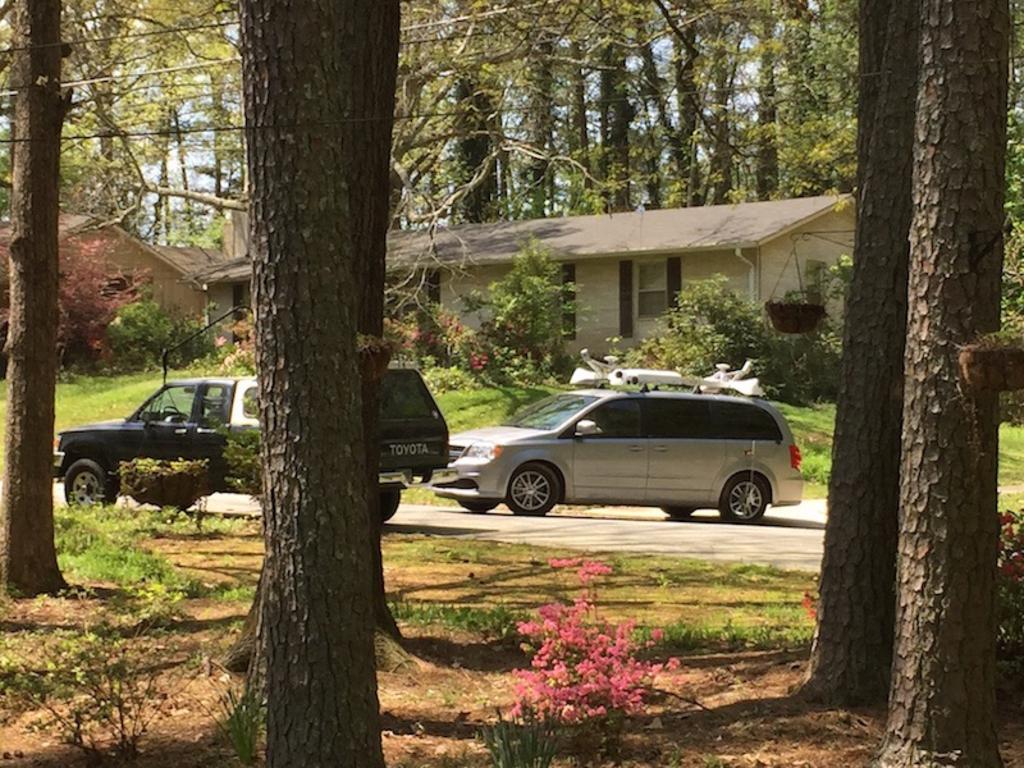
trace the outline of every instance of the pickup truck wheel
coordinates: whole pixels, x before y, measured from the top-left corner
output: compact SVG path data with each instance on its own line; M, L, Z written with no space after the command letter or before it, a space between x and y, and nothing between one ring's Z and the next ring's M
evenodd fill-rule
M523 465L515 470L509 482L506 504L515 515L532 516L544 516L560 501L562 491L561 479L550 466L537 462L532 462Z
M385 522L391 519L396 513L400 504L401 494L400 490L385 490L380 492L380 509L381 521Z
M70 466L64 478L65 498L69 505L89 505L107 503L113 503L116 499L116 493L106 471L96 462L89 459L79 459Z
M470 512L482 514L491 511L497 506L497 502L458 501L459 505L464 509Z

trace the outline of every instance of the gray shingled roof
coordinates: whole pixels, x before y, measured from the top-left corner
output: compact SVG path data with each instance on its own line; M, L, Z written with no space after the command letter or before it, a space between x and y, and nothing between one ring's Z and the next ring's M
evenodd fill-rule
M574 258L632 254L755 247L805 222L850 202L849 196L821 196L774 201L669 209L460 226L437 230L432 238L427 232L393 232L389 238L389 260L393 263L415 263L433 252L441 262L500 263L511 261L524 242L534 237L555 254Z
M192 247L168 246L147 244L152 249L158 253L164 260L184 275L188 275L224 264L224 255L221 251Z
M506 263L512 260L524 242L534 237L557 256L583 258L616 255L756 247L806 222L853 202L849 195L830 195L773 201L657 210L468 225L437 229L432 235L426 231L392 231L388 237L388 263L393 266L413 265L423 262L486 264ZM251 264L248 258L238 258L198 272L191 277L198 283L236 282L249 279Z

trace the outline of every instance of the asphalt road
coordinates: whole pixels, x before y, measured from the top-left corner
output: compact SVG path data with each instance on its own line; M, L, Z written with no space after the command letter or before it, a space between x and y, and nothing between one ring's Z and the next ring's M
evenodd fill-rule
M691 558L772 565L782 568L817 571L821 561L825 516L824 502L807 502L799 507L769 512L761 523L750 526L722 523L715 511L699 512L687 522L669 521L660 511L636 508L596 508L558 510L544 518L515 517L502 508L483 515L424 505L403 505L386 527L388 533L415 533L560 547L578 550L647 553Z
M724 524L715 511L700 511L688 522L671 521L658 509L619 507L560 507L544 518L515 517L503 506L487 514L471 514L458 508L404 503L385 529L386 533L413 533L541 545L581 550L664 554L682 557L765 564L786 568L817 571L821 560L826 509L824 500L812 500L795 507L770 510L759 525ZM231 494L216 494L208 500L208 509L214 512L248 514L258 513L258 508L248 497Z
M389 534L411 533L540 545L587 551L648 553L691 558L772 565L783 568L818 571L821 560L826 509L824 500L812 500L795 507L770 510L760 523L752 525L722 523L715 511L700 511L687 522L671 521L657 509L622 507L560 507L544 518L515 517L503 506L487 514L471 514L458 508L404 503L384 531ZM236 494L215 494L208 499L207 509L215 514L259 515L259 506L248 496ZM63 486L55 484L55 501L63 504Z

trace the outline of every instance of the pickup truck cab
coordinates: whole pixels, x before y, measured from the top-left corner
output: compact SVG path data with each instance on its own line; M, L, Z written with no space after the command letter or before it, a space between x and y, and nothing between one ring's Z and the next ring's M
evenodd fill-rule
M225 479L228 469L223 456L227 432L258 429L258 386L256 378L202 378L167 382L125 419L64 430L57 437L53 473L64 480L65 496L70 505L116 501L119 489L118 470L120 463L137 458L207 460L213 491L229 491ZM381 451L379 480L382 518L388 520L398 508L401 489L444 479L449 458L447 425L440 410L417 370L390 367L381 380Z

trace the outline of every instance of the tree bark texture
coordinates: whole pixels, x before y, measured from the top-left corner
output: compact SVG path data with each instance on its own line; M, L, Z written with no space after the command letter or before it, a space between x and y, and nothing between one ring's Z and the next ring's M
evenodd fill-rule
M18 83L13 124L10 267L10 324L7 338L8 376L5 453L0 510L0 586L23 596L54 592L65 586L57 564L54 541L52 473L55 387L57 368L59 166L61 129L66 105L60 90L60 0L18 0L15 6L13 82Z
M1009 15L1007 0L920 0L920 64L915 137L900 522L897 574L896 630L887 732L877 765L892 768L927 766L1000 767L995 727L995 577L998 540L997 493L998 406L996 394L969 390L958 377L958 347L999 326L1006 134Z
M242 0L241 17L244 88L251 190L257 361L260 381L266 551L260 649L266 655L267 763L270 768L383 767L373 647L374 624L371 522L369 518L367 452L363 431L363 393L357 338L363 307L365 251L382 248L387 216L388 154L393 105L399 11L398 0Z
M853 274L846 303L842 361L817 628L804 695L833 704L852 705L884 701L888 690L892 648L906 320L914 108L916 89L918 14L916 5L898 0L860 0L861 28L858 209Z

